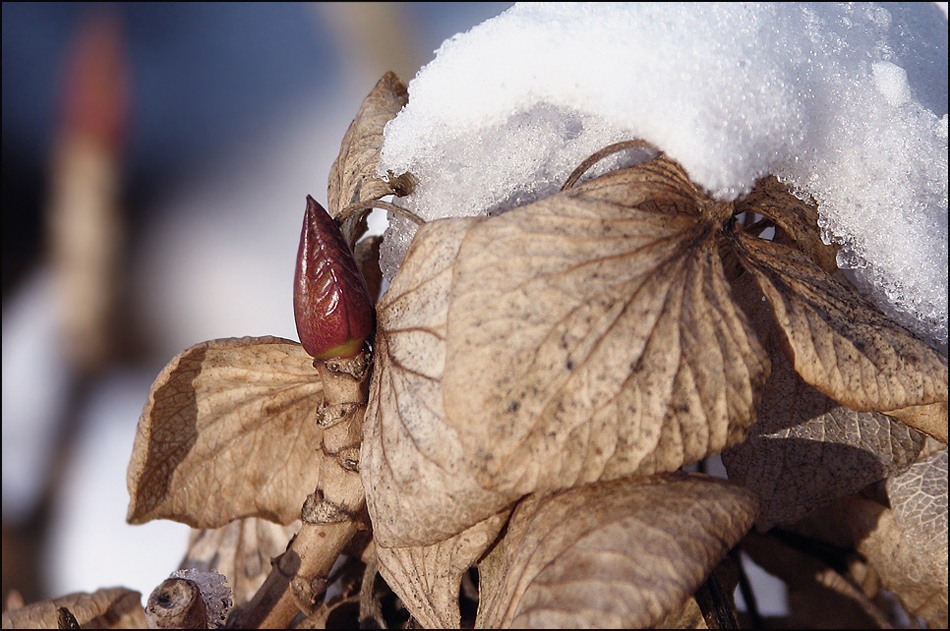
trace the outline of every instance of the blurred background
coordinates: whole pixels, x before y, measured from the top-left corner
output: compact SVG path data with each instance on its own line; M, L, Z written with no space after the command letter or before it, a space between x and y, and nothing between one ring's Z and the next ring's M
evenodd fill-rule
M267 334L297 339L292 314L291 283L306 194L325 204L328 173L346 130L365 96L387 69L408 82L445 39L501 12L512 3L6 3L2 3L3 232L2 433L3 597L16 588L27 602L110 586L126 586L147 595L182 561L189 528L169 521L127 526L125 473L137 421L152 381L164 364L185 347L211 338Z
M28 603L73 592L123 585L147 595L181 563L190 529L173 521L127 526L126 471L136 424L153 378L174 355L192 344L220 337L275 335L297 340L292 314L291 282L306 194L325 204L327 177L343 136L364 97L387 69L408 82L444 40L504 11L511 3L7 3L2 4L3 197L2 480L4 603L13 589ZM786 605L780 582L751 567L762 614L782 614Z

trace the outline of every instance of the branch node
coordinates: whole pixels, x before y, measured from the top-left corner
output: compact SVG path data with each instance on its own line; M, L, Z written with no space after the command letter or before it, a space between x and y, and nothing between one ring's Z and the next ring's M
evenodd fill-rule
M358 473L359 469L360 445L359 444L349 447L345 447L337 451L329 451L324 444L323 448L323 452L325 456L333 458L340 468L347 472Z
M324 360L314 360L315 368L318 363L323 363L327 370L333 373L348 375L357 381L362 381L365 377L371 365L372 352L363 350L365 351L353 357L345 358L336 358Z
M362 404L358 402L343 402L345 403L331 404L321 408L317 413L317 424L326 429L334 426L348 419L350 415L360 408Z
M312 615L317 609L322 601L321 597L324 593L326 589L328 581L325 577L317 577L310 579L296 575L291 581L291 591L295 601L300 610L307 616Z
M357 516L347 510L340 505L325 499L322 492L318 490L308 496L301 510L301 520L306 523L313 524L322 524L339 523L357 521Z

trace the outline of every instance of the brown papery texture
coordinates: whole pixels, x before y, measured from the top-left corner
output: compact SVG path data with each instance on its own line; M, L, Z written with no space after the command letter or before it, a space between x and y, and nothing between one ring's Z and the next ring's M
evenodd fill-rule
M893 528L895 532L872 533L858 549L871 557L887 588L896 592L910 612L923 618L934 628L946 627L948 622L948 495L948 449L930 440L931 451L925 446L925 453L904 473L888 480L886 487L893 517L893 526L889 519L879 521L878 529Z
M445 358L446 319L453 264L461 240L478 218L433 221L420 229L398 274L378 305L378 331L376 341L375 368L363 430L360 469L377 545L384 547L427 545L437 543L500 511L507 503L504 498L479 486L467 465L457 433L447 425L442 404L441 381Z
M360 109L344 136L338 156L331 168L328 184L328 211L335 219L345 207L355 203L378 199L394 192L389 184L376 175L385 124L394 117L409 100L406 85L392 72L387 72L377 83L361 105ZM349 244L353 245L365 229L358 218L345 223L340 227Z
M414 618L425 628L460 628L459 592L463 575L489 548L505 525L512 510L505 510L448 539L426 546L376 548L380 573L401 599Z
M75 593L51 600L42 601L17 609L3 612L2 625L3 629L16 628L51 629L64 628L59 626L62 616L60 609L65 607L82 628L120 629L147 628L144 608L141 604L141 593L124 588L104 588L92 593Z
M803 380L833 399L855 410L883 412L903 410L900 421L947 443L947 361L942 356L889 319L851 288L845 287L798 250L739 234L735 240L744 262L755 276L763 293L771 305L794 367Z
M298 343L276 337L216 339L193 346L175 357L155 380L138 425L127 477L130 499L127 518L130 523L142 523L158 518L172 519L198 528L217 528L239 518L257 516L286 525L299 517L304 498L318 485L316 454L322 435L315 416L322 403L322 387L308 355Z
M716 212L680 190L682 174L673 163L659 163L645 173L637 169L615 172L579 187L479 224L466 236L456 262L450 301L446 368L442 388L448 422L457 432L481 484L515 499L529 492L553 490L627 475L669 471L717 452L741 439L755 417L754 408L768 372L768 360L729 293L718 252Z
M924 443L925 435L880 413L857 412L830 399L800 379L777 344L769 343L772 371L759 410L759 418L747 440L723 452L722 459L730 478L757 492L761 504L756 526L764 533L777 524L797 521L813 510L838 498L858 492L873 483L903 472L913 463Z
M582 486L550 496L534 495L522 502L514 512L502 540L479 567L482 596L476 626L482 628L643 628L656 625L670 612L686 602L728 551L749 529L757 511L755 494L737 485L698 474L673 473L646 477L637 477Z

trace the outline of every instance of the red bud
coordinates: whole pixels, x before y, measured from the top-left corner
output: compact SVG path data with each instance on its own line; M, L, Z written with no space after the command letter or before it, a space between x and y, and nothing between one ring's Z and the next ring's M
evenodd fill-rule
M374 307L360 269L339 228L323 207L308 195L307 205L298 252L294 284L294 313L298 335L306 352L317 359L345 358L360 354L364 340L371 335L374 324Z

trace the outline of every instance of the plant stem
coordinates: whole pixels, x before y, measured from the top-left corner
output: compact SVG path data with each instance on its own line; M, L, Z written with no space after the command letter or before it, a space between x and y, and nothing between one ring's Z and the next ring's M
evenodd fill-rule
M285 552L273 560L269 576L250 602L233 616L228 625L232 628L287 628L299 613L311 614L321 602L331 570L343 548L362 527L358 517L366 499L357 469L363 419L366 403L366 386L368 370L353 370L354 360L315 361L314 365L324 385L324 405L318 417L326 427L323 437L319 487L308 498L302 510L302 528ZM365 356L359 358L365 367Z

